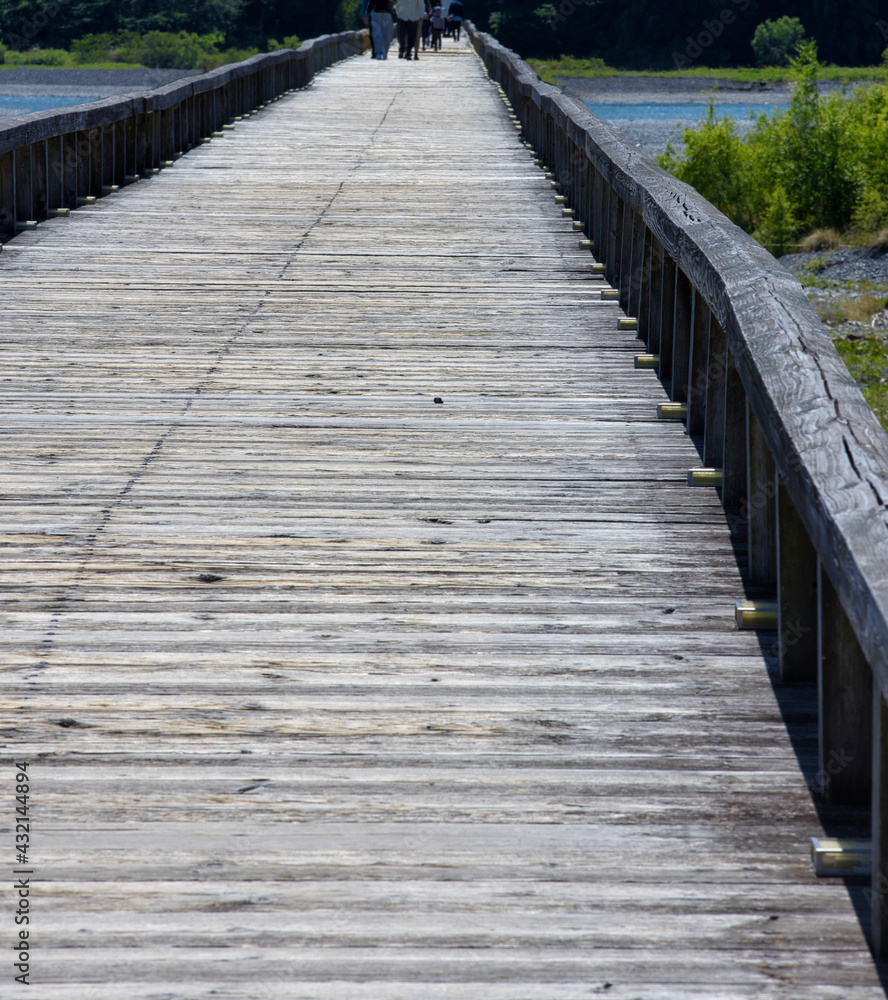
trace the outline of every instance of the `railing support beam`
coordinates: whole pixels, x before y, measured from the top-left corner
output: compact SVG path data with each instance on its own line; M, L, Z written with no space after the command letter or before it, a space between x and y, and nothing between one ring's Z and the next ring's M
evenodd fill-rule
M868 806L870 802L872 773L872 675L824 565L819 562L817 584L818 605L817 626L817 646L819 713L819 772L823 797L830 804Z

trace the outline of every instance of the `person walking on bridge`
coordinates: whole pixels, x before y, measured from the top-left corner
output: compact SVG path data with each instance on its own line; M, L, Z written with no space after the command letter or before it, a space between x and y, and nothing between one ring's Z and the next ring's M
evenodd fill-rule
M363 23L372 25L374 59L387 59L387 54L392 42L394 31L394 0L369 0L367 7L367 15Z
M461 26L465 16L464 6L461 0L451 0L447 12L447 17L452 26L452 36L455 41L459 41L461 32Z
M360 16L365 26L369 23L369 6L370 0L362 0L361 7ZM372 56L375 60L378 54L376 48L372 27L369 33L370 36Z
M418 54L421 26L426 13L426 0L398 0L397 9L397 26L399 46L399 58L411 59L418 60Z
M442 40L446 23L445 19L442 13L442 9L440 5L436 5L433 9L431 20L432 32L432 48L436 51L440 51L442 47Z

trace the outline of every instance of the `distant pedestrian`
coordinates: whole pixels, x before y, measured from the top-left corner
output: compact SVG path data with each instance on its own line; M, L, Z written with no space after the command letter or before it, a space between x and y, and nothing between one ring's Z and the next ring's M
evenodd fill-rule
M447 17L452 25L452 36L457 42L460 38L461 32L461 25L465 17L464 4L459 0L451 0L447 13Z
M393 39L394 31L394 0L369 0L367 8L369 17L365 17L365 24L370 23L372 27L374 55L374 59L387 59L387 55Z
M369 25L369 4L370 0L362 0L360 15L365 25ZM378 54L376 48L374 34L371 27L369 34L370 36L372 57L376 59Z
M446 24L445 18L442 13L442 9L440 5L436 5L433 9L431 18L432 36L432 48L438 52L442 46L442 40Z
M399 48L399 58L418 60L418 53L420 38L421 24L426 12L425 0L397 0L397 25Z
M423 52L427 49L431 41L431 19L430 14L427 13L424 17L421 28L422 48Z

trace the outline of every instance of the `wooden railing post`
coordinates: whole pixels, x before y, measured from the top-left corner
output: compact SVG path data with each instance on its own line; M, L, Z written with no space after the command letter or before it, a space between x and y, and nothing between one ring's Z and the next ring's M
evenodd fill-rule
M647 318L645 335L648 351L653 354L660 354L663 310L663 295L664 271L663 248L659 241L649 231L649 238L651 250L647 283L648 290L647 299ZM661 376L662 374L662 356L661 358Z
M605 220L605 229L603 240L604 262L606 266L606 275L608 282L616 288L619 280L619 243L622 214L622 204L614 188L611 184L607 190L607 200Z
M620 203L621 207L619 222L617 250L618 261L617 284L619 291L619 300L621 308L628 313L631 288L632 268L632 247L635 222L635 214L629 205L621 199Z
M608 220L608 246L606 263L608 280L613 287L619 288L622 262L622 237L624 218L624 203L612 186L610 193Z
M650 231L644 223L643 218L639 212L643 228L643 247L640 278L640 285L637 306L637 311L639 335L650 351L650 344L651 336L650 329L652 316L651 301L653 289L653 277L652 272L654 252L653 247L653 237Z
M172 161L177 150L175 131L175 108L167 108L159 113L159 125L160 129L159 142L159 154L161 163Z
M727 389L727 343L724 331L716 318L710 314L708 354L708 364L705 372L706 380L706 394L704 428L703 459L704 466L724 469Z
M125 182L138 177L138 148L137 123L135 118L128 118L125 123L126 132L125 137L125 150L124 159L126 171L124 178Z
M26 144L15 151L15 220L16 224L27 222L32 219L32 203L31 182L32 178L31 161L32 146Z
M65 207L64 186L64 176L63 142L61 135L47 140L47 204L50 209Z
M733 533L746 534L749 501L747 492L748 484L747 451L747 398L731 352L726 348L725 357L725 387L722 501Z
M47 165L47 141L36 141L32 146L31 168L32 172L32 198L31 219L38 221L45 220L48 216L48 188Z
M676 293L678 277L678 269L672 257L664 252L662 280L660 338L659 350L660 364L659 375L664 384L670 386L670 399L672 391L674 343L676 314Z
M888 705L877 680L872 678L872 767L871 808L872 871L870 888L867 893L871 906L871 941L874 957L878 960L888 959Z
M823 565L819 562L817 582L817 655L819 704L819 768L821 790L825 800L832 804L870 805L873 762L872 747L873 690L871 673L830 578Z
M126 121L119 121L114 123L113 154L112 183L120 187L125 184L125 177L128 172L127 165L127 130Z
M673 335L671 373L671 400L684 403L687 399L688 389L687 381L691 356L691 349L694 318L694 289L686 274L677 267L675 283Z
M162 166L161 145L161 112L158 110L151 112L150 117L151 126L150 131L150 141L149 166L154 170L159 170Z
M774 462L751 406L747 406L747 511L749 581L751 585L774 595L777 583L776 532L776 473Z
M686 423L688 434L693 437L703 437L705 429L708 378L711 310L699 291L693 291L694 301L690 341L690 352L688 358L686 400L688 409Z
M134 174L144 178L150 171L151 114L136 114L135 123L135 165Z
M632 211L633 224L631 238L631 255L629 268L628 315L637 319L640 328L643 323L641 313L642 287L643 289L645 254L647 245L645 225L641 211Z
M79 199L91 196L92 166L92 145L89 130L77 132L77 195Z
M102 196L103 170L103 130L99 127L89 129L87 134L90 149L89 164L88 195L98 197Z
M15 202L14 159L14 152L11 151L0 155L0 236L7 237L12 237L15 233L16 207Z
M817 681L818 645L818 564L816 552L782 481L778 477L776 496L777 545L778 650L781 679L788 682L813 682Z
M101 130L101 146L102 168L101 180L102 188L113 186L116 182L114 177L115 165L115 129L113 124L105 124Z
M606 257L606 228L607 208L609 201L609 188L600 172L596 168L593 185L593 218L590 233L594 246L594 253L600 262L604 262Z
M62 159L63 163L62 184L62 207L73 209L77 207L79 158L78 151L78 133L68 133L62 136Z

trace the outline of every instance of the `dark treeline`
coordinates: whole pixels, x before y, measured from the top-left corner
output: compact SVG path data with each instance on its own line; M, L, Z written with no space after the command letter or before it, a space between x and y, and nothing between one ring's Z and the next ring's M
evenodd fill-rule
M669 4L622 0L464 0L468 16L482 29L490 30L525 57L596 56L619 68L674 68L678 65L728 66L753 64L750 42L757 23L784 15L799 16L809 37L817 41L822 60L843 65L877 64L888 43L888 10L880 13L876 0L688 0ZM88 34L121 31L184 31L200 33L222 32L227 46L264 48L268 39L297 35L302 38L359 26L360 0L0 0L0 27L4 44L15 50L35 46L65 48L71 41Z

